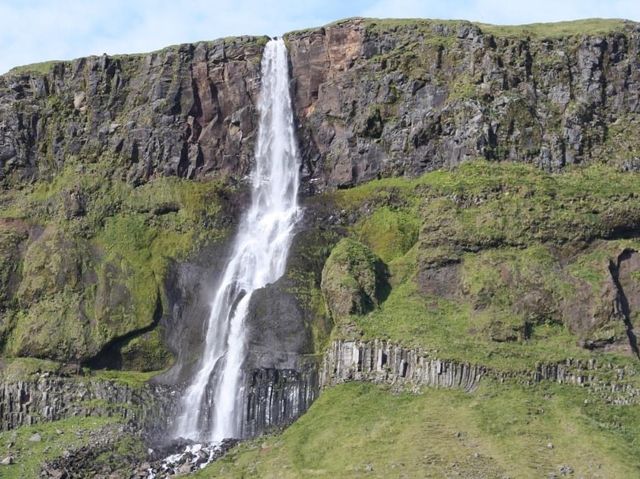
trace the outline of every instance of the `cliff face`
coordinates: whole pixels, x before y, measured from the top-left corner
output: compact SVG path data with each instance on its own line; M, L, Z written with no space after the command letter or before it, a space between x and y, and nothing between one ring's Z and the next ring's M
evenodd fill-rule
M636 346L634 324L639 320L640 252L639 159L640 29L629 22L596 22L594 27L570 23L568 32L551 25L513 30L464 22L355 20L288 35L294 104L303 163L304 218L298 227L284 277L254 294L246 326L250 353L245 364L244 433L247 437L290 422L309 407L321 387L351 379L472 389L491 370L500 380L523 372L560 382L583 376L559 365L571 354L587 361L593 348L624 356ZM244 178L250 169L256 132L261 52L266 38L242 38L173 47L145 55L91 58L18 69L0 79L0 351L6 356L32 357L119 370L166 370L155 382L181 386L192 373L202 347L202 326L209 313L209 295L227 258L231 233L247 202ZM68 387L54 381L11 384L0 390L21 416L2 416L6 428L29 422L35 407L48 420L74 413ZM113 399L100 387L78 385L88 401ZM634 402L638 390L631 375L628 391ZM599 382L603 389L616 386L607 379ZM317 355L326 351L322 367Z
M0 175L5 179L35 178L55 174L72 155L87 161L107 154L126 165L126 179L137 184L153 176L166 175L194 178L213 172L230 171L240 176L247 171L253 151L253 135L257 126L255 102L259 88L260 59L264 38L243 37L231 40L175 46L151 54L110 57L92 57L54 64L46 74L31 73L28 68L0 77Z
M636 142L622 134L630 128L637 132L640 32L634 23L584 25L583 31L509 29L461 22L425 21L387 21L354 19L312 30L286 34L307 180L320 187L346 186L382 176L411 175L477 158L526 161L556 172L568 164L590 162L607 154L609 161L627 169L638 169ZM249 171L255 131L261 50L266 38L245 38L177 46L144 55L90 57L52 65L46 74L31 72L26 66L0 78L0 169L4 178L53 175L70 156L93 158L108 154L124 163L128 180L142 183L157 174L194 178L225 172L241 177Z
M382 176L413 175L438 168L454 166L467 159L513 160L533 163L547 170L557 171L567 165L598 160L611 151L611 143L622 141L629 147L607 156L607 160L629 170L639 168L636 142L623 134L630 128L637 132L640 76L638 65L640 32L634 23L620 24L609 31L586 25L584 31L567 35L550 28L513 31L505 27L479 26L466 22L349 20L319 29L288 34L297 110L307 170L320 188L352 185Z

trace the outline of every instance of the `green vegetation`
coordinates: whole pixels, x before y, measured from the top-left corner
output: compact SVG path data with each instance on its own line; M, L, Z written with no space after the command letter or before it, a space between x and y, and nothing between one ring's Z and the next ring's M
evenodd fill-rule
M97 435L101 434L102 429L121 421L120 417L89 417L85 418L76 417L57 421L44 423L31 426L24 426L12 431L0 432L0 444L3 450L2 458L11 455L15 464L0 466L0 475L7 479L27 479L40 477L40 468L45 461L53 459L62 455L64 451L95 443ZM30 440L34 434L40 434L40 440L36 441Z
M160 328L158 327L149 332L139 336L135 337L122 347L121 352L123 363L122 368L126 370L131 370L145 372L164 369L170 366L173 362L173 358L171 354L164 344Z
M48 61L30 64L19 66L17 66L8 71L9 74L17 74L15 75L32 73L44 75L50 73L55 65L65 63L57 60Z
M31 358L5 358L0 364L0 380L10 382L24 380L37 373L59 373L62 368L61 364L54 361Z
M22 246L25 252L21 260L13 261L13 269L21 272L14 297L15 305L0 326L5 329L4 353L10 355L85 360L94 355L110 340L152 325L164 301L164 284L172 261L182 259L204 243L219 241L227 235L227 227L220 224L224 197L230 193L222 181L198 182L162 176L136 188L122 180L117 161L102 156L96 163L81 164L73 159L67 161L63 170L50 181L42 180L20 190L7 193L3 199L7 206L2 213L5 224L15 229L44 228L43 233ZM167 364L167 353L157 337L141 347L133 345L127 349L130 357L137 351L155 363L144 368L160 369ZM145 361L130 358L129 365L136 368ZM19 241L27 239L23 233Z
M330 193L330 199L337 207L360 217L347 233L385 261L389 274L390 293L375 310L351 309L350 316L331 310L342 326L333 333L335 337L384 338L408 346L424 347L436 357L477 363L506 370L532 370L538 362L562 361L568 357L587 358L594 354L579 346L580 341L601 341L626 345L624 323L607 307L614 299L604 286L611 280L608 266L625 248L640 250L638 240L615 239L617 232L640 226L640 208L634 199L640 184L639 174L619 173L611 167L596 165L559 174L546 174L525 164L469 162L454 170L433 172L416 179L393 178L370 182L352 189ZM332 262L328 260L324 276L337 278ZM324 290L330 308L341 303Z
M604 35L615 32L624 31L626 26L635 24L627 20L617 19L611 19L593 18L587 19L549 23L541 23L518 25L500 25L478 24L483 31L501 37L516 37L520 38L527 36L541 38L557 38L584 35Z
M382 207L377 209L369 216L360 221L355 228L356 237L367 244L381 259L387 263L407 253L416 242L418 238L420 227L420 220L411 209Z
M611 237L617 230L640 224L640 207L634 200L640 180L640 175L633 173L622 173L603 165L596 165L559 174L546 174L531 165L504 162L495 164L481 160L467 163L454 170L432 172L414 180L395 178L373 181L349 190L341 190L334 193L332 199L341 208L355 212L366 203L370 207L409 207L416 211L421 221L420 240L424 246L435 247L449 244L461 250L510 245L524 248L534 242L561 244ZM374 242L373 231L370 238L362 237L365 243Z
M143 372L137 371L102 370L101 370L91 371L91 375L87 376L87 379L92 379L112 381L135 388L144 386L151 378L159 373L159 371L147 371Z
M363 314L373 309L386 294L386 273L380 260L365 245L350 239L343 239L335 246L324 267L322 278L322 290L328 306L335 318L351 314Z
M327 389L304 416L280 435L259 439L240 445L224 458L198 473L194 477L261 477L268 478L335 477L500 477L537 478L559 473L562 466L571 467L576 477L635 477L640 473L639 446L640 415L634 406L612 406L595 401L581 388L548 384L527 388L509 384L485 383L473 394L452 390L425 389L420 394L392 393L379 386L351 383Z
M373 32L382 32L395 31L399 29L416 30L422 32L429 32L436 26L445 26L451 28L453 33L459 27L477 25L484 32L501 37L515 37L522 38L526 36L540 38L556 38L580 35L601 35L624 30L627 25L635 24L627 20L595 18L560 22L516 25L496 25L480 23L475 23L463 20L415 19L384 19L364 18L366 29Z

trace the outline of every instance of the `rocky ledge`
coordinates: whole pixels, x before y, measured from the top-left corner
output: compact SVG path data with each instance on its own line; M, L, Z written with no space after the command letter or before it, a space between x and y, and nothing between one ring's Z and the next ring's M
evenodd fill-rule
M527 371L501 371L480 365L434 358L421 348L411 349L382 340L362 341L339 340L332 343L324 357L320 378L321 388L353 380L387 383L399 388L417 389L422 386L453 388L460 388L470 392L476 388L483 377L529 385L542 381L551 381L560 384L570 384L588 388L611 404L626 405L640 403L640 388L631 380L633 373L626 368L609 363L600 363L594 359L584 360L568 359L562 362L537 365L535 369Z
M62 419L75 416L108 416L119 415L136 425L138 429L152 431L164 428L168 417L172 417L177 395L174 389L163 385L146 384L136 387L114 381L79 377L61 377L47 373L43 373L30 379L0 382L0 431L13 429L21 426Z

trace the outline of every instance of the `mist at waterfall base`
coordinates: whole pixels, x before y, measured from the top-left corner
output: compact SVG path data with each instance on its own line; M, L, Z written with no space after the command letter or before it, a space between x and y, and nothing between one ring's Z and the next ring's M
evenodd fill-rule
M292 238L292 232L300 212L297 201L298 187L299 158L294 134L293 117L289 87L288 56L283 39L274 39L266 44L262 60L261 90L258 104L259 116L259 130L255 152L255 163L251 178L251 205L241 220L230 258L224 270L217 290L211 303L211 310L206 326L205 346L197 370L181 401L179 414L175 422L174 437L210 444L218 444L224 439L242 437L244 389L243 364L246 357L245 321L253 292L275 281L283 275Z

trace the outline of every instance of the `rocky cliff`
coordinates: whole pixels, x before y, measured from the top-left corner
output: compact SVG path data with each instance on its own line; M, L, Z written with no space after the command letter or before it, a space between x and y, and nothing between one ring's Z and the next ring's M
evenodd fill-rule
M636 325L640 317L640 236L638 115L640 27L629 21L591 21L522 27L500 27L456 21L350 19L321 28L287 34L299 142L303 158L303 211L284 277L253 295L247 324L250 355L245 364L245 436L290 423L310 406L321 387L352 379L474 389L482 377L592 384L612 402L635 403L638 389ZM209 294L227 257L230 236L247 202L246 176L251 166L263 37L244 37L172 47L145 55L106 56L22 67L0 77L0 352L7 357L33 357L97 369L160 371L149 390L179 387L192 372L202 348L202 325L209 312ZM75 405L73 387L93 408L99 401L150 402L144 394L81 381L45 379L4 385L6 427L30 422L37 412L46 419L104 411ZM582 371L595 358L611 365L594 374Z
M127 180L138 184L158 175L172 175L191 178L224 171L241 176L247 172L253 151L252 138L257 127L255 103L259 88L260 58L266 38L243 37L234 39L175 46L151 54L91 57L53 64L46 73L33 72L27 67L14 70L0 79L0 114L2 118L0 133L0 169L3 180L51 177L72 157L80 157L85 162L107 155L125 164Z
M295 102L302 132L300 136L309 174L319 187L349 186L382 176L413 175L438 168L454 166L473 158L530 162L553 172L572 164L605 160L627 169L638 169L637 144L623 132L637 129L639 74L637 60L640 36L638 26L632 22L580 24L535 26L516 29L455 21L387 20L355 20L337 23L323 28L287 34L296 94Z
M515 371L507 373L480 365L433 358L424 350L407 348L384 341L341 341L332 343L323 358L320 376L320 387L327 387L350 381L364 381L389 384L398 390L407 389L419 390L424 386L440 388L457 388L472 392L483 378L489 378L503 382L512 380L529 385L544 381L578 386L589 389L594 396L599 396L609 404L622 405L632 405L640 402L640 388L632 382L636 371L610 363L601 364L595 359L584 361L570 358L558 363L538 364L530 370Z
M4 379L0 388L0 431L6 431L27 425L73 417L104 416L118 415L131 422L140 430L146 430L150 433L164 429L175 408L177 399L176 392L167 387L156 385L146 385L138 388L114 381L86 378L81 379L42 373L29 378L12 380Z

